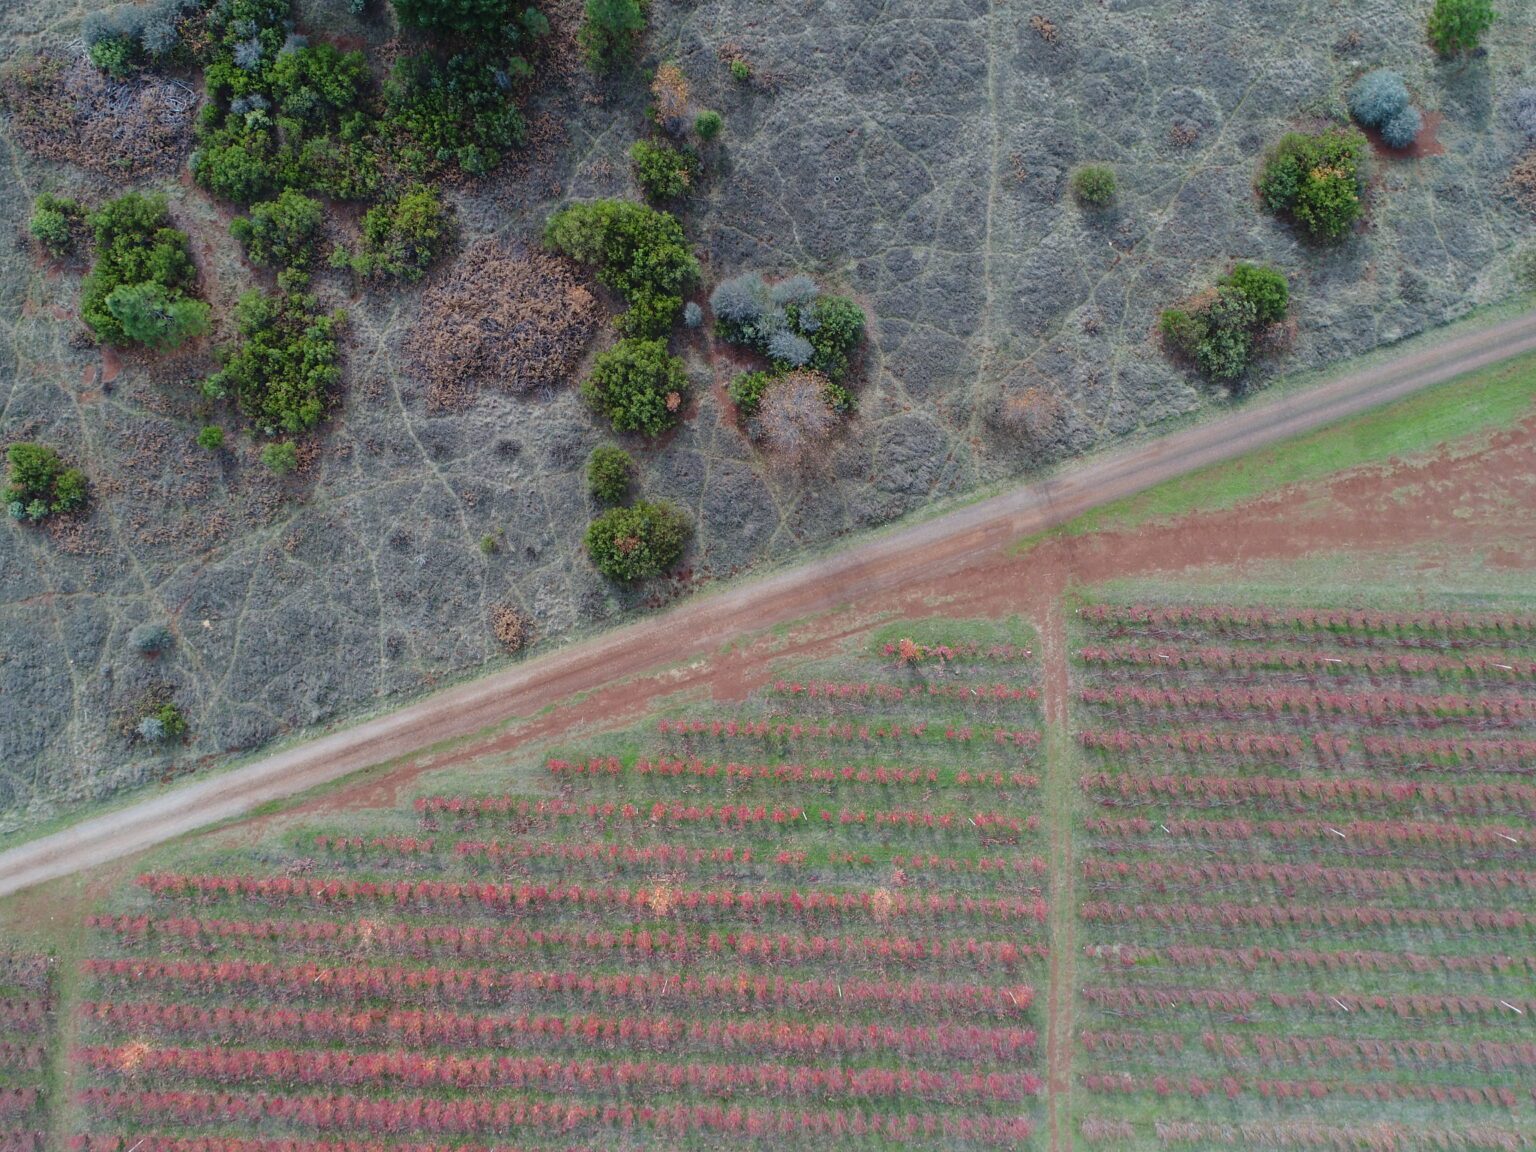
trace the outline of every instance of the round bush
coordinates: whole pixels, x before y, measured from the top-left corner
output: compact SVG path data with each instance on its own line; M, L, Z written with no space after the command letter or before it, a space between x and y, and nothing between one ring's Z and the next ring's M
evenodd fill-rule
M225 433L221 426L210 425L202 428L195 439L198 445L209 451L215 451L223 446Z
M703 311L698 303L690 301L684 307L683 316L685 325L691 329L697 329L702 325L703 317Z
M629 454L616 446L606 445L594 450L588 461L587 480L589 494L600 503L613 505L620 504L628 497L634 470L633 460Z
M694 130L701 140L709 141L718 136L723 126L723 119L720 113L712 110L706 110L699 113L694 122Z
M263 447L260 454L261 462L275 475L284 475L297 469L297 454L295 445L289 442L272 442Z
M759 371L738 374L727 388L729 397L743 417L752 417L758 413L762 398L772 379L766 372Z
M595 410L608 417L615 429L656 435L675 425L689 383L682 360L668 354L664 340L623 339L596 359L592 373L581 386L582 397Z
M1087 205L1100 208L1108 206L1114 199L1117 189L1116 181L1112 170L1103 166L1090 166L1078 170L1073 176L1071 184L1074 193L1080 202Z
M1222 282L1240 292L1254 307L1257 321L1267 323L1282 320L1287 312L1289 299L1288 284L1284 275L1272 267L1266 265L1260 266L1240 262Z
M717 320L730 324L748 324L754 322L768 309L768 291L760 274L750 272L722 282L714 289L710 296L711 307Z
M1405 107L1381 126L1382 139L1389 147L1400 149L1412 146L1423 126L1423 118L1418 108L1410 105Z
M795 367L802 367L811 360L815 350L810 341L800 335L783 330L770 336L767 343L768 354L773 360Z
M130 632L128 640L131 647L142 655L152 655L170 648L173 643L173 637L169 626L162 622L149 622L137 626Z
M1351 114L1357 122L1368 127L1380 127L1408 106L1409 95L1400 74L1387 69L1378 69L1365 75L1348 91L1347 102Z
M631 507L611 509L592 521L586 533L585 545L590 558L599 571L614 581L628 582L661 574L678 562L682 557L691 529L684 516L669 504L640 502Z

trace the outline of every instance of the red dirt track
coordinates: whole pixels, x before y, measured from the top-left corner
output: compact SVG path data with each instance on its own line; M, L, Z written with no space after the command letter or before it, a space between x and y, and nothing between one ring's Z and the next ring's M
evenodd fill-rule
M965 603L968 612L1038 612L1075 572L1099 579L1156 569L1267 556L1290 556L1323 547L1386 547L1424 536L1460 538L1481 546L1476 516L1432 515L1416 501L1391 514L1402 477L1367 475L1337 487L1333 498L1360 513L1278 525L1274 514L1239 510L1205 516L1171 548L1167 532L1048 541L1021 561L1005 551L1017 540L1060 524L1085 510L1364 411L1461 374L1536 349L1535 312L1283 398L1253 403L1230 416L1106 455L1055 476L915 525L880 534L842 551L753 582L701 594L663 613L454 688L382 716L103 815L0 854L0 896L102 864L384 762L490 728L513 716L531 716L580 692L595 693L582 704L583 721L618 722L644 712L651 697L694 686L727 697L780 650L715 654L726 643L778 624L841 607L888 609L938 596ZM1435 506L1450 509L1449 487L1474 500L1494 476L1525 486L1500 498L1526 506L1535 469L1529 423L1482 454L1450 465L1450 475L1422 478L1436 487ZM575 710L558 708L531 724L457 748L435 762L356 784L320 803L378 803L420 770L559 734L576 722ZM803 648L816 649L859 627L857 620L824 620ZM710 665L657 673L657 667L708 656Z

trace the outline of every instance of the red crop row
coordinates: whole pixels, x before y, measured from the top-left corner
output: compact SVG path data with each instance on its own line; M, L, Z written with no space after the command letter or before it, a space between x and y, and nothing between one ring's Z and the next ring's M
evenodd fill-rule
M431 995L446 1001L505 999L510 994L630 998L647 1001L669 997L693 1004L704 999L741 1005L765 1004L917 1011L945 1013L960 1011L1013 1015L1025 1013L1033 1000L1033 990L1027 986L996 987L963 983L935 983L922 981L794 980L743 972L722 976L679 976L650 973L610 975L539 971L523 972L489 968L455 969L357 966L331 967L311 963L288 966L240 961L158 961L91 958L82 962L83 971L96 976L134 983L177 986L204 983L244 989L273 988L315 996L360 999Z
M1201 1148L1236 1145L1245 1148L1292 1148L1321 1149L1325 1152L1409 1152L1430 1148L1439 1152L1515 1152L1536 1146L1536 1134L1479 1124L1462 1124L1454 1129L1434 1128L1414 1122L1406 1124L1375 1123L1363 1126L1335 1127L1309 1119L1297 1122L1245 1124L1155 1120L1153 1129L1163 1146L1191 1144Z
M142 1137L143 1147L159 1152L531 1152L527 1149L499 1144L493 1147L469 1144L407 1144L362 1140L315 1141L289 1138L261 1138L249 1139L232 1137L178 1136L154 1134ZM140 1137L98 1134L80 1134L71 1138L69 1145L71 1152L132 1152L141 1141ZM561 1152L599 1152L595 1148L569 1146Z
M1142 1031L1122 1032L1100 1031L1085 1031L1080 1033L1078 1038L1084 1050L1090 1054L1102 1051L1116 1055L1161 1054L1183 1051L1185 1039L1177 1033L1162 1033Z
M394 835L368 838L360 836L337 836L317 835L315 840L316 846L320 851L341 852L382 851L411 855L432 854L435 850L436 840Z
M0 1118L12 1118L25 1116L32 1112L38 1101L38 1088L30 1086L25 1087L0 1087Z
M47 1145L44 1133L37 1131L0 1130L0 1152L45 1152Z
M472 1133L540 1127L566 1131L602 1126L624 1130L640 1127L682 1136L695 1131L762 1137L800 1135L879 1135L892 1142L942 1139L1016 1148L1029 1139L1033 1125L1023 1117L960 1116L907 1113L900 1115L867 1114L860 1110L771 1110L713 1105L605 1106L500 1100L451 1100L418 1097L286 1096L261 1093L237 1096L222 1093L129 1091L95 1088L80 1093L80 1101L102 1115L141 1118L165 1116L184 1124L220 1124L271 1118L318 1132L347 1128L384 1133Z
M1205 1049L1228 1059L1245 1059L1255 1052L1264 1063L1309 1065L1331 1061L1364 1062L1376 1070L1414 1069L1426 1066L1474 1065L1488 1072L1536 1068L1536 1044L1429 1040L1354 1039L1333 1035L1318 1037L1289 1036L1275 1037L1260 1033L1250 1037L1209 1033L1202 1034Z
M190 941L210 951L228 947L231 941L283 942L304 946L325 945L330 952L352 953L362 946L424 957L439 949L460 957L490 958L513 957L536 950L572 949L599 952L619 951L645 957L661 954L681 962L697 956L730 954L753 960L817 961L835 959L858 963L933 961L1011 966L1048 954L1047 946L968 938L936 939L897 937L797 937L746 932L731 933L625 929L621 931L539 929L321 921L255 921L99 915L88 917L87 926L110 931L133 942L170 937Z
M41 1067L46 1053L45 1047L39 1044L17 1043L6 1041L0 1041L0 1069L8 1068L35 1071Z
M1162 1097L1178 1093L1200 1098L1219 1090L1229 1099L1236 1099L1245 1092L1254 1092L1266 1099L1317 1099L1340 1096L1379 1101L1411 1100L1497 1106L1508 1109L1518 1109L1519 1097L1513 1090L1494 1086L1482 1087L1350 1080L1308 1081L1243 1080L1230 1076L1211 1081L1197 1077L1135 1076L1125 1072L1108 1074L1086 1074L1081 1081L1090 1092L1126 1094L1152 1093Z
M1358 738L1341 734L1319 732L1310 737L1239 730L1192 729L1168 732L1143 732L1122 730L1082 731L1079 737L1086 748L1121 753L1136 751L1176 751L1205 754L1220 753L1251 758L1303 759L1310 748L1323 762L1335 762L1357 748L1372 759L1394 761L1381 770L1463 770L1531 775L1536 769L1522 766L1536 762L1536 740L1401 737L1363 734Z
M812 1096L901 1097L955 1103L965 1100L1018 1101L1039 1091L1040 1081L1032 1074L1008 1072L937 1072L922 1068L844 1068L838 1065L674 1063L548 1058L541 1056L443 1056L409 1052L380 1052L321 1049L168 1048L134 1043L123 1048L95 1047L77 1049L74 1058L100 1071L165 1074L224 1083L274 1082L332 1087L503 1088L560 1093L657 1093L692 1092L728 1097L743 1093Z
M1522 814L1536 812L1536 786L1521 784L1441 784L1429 782L1362 779L1319 780L1264 776L1223 777L1170 775L1147 776L1102 772L1080 776L1079 785L1088 792L1113 792L1126 799L1146 799L1149 795L1222 806L1249 801L1282 801L1298 806L1421 803L1462 813L1514 810Z
M918 659L931 658L944 662L964 659L985 662L1004 662L1027 661L1033 658L1032 649L1011 644L983 646L975 642L967 642L954 645L926 645L907 640L902 643L914 646L917 651ZM882 650L886 657L902 655L902 646L897 643L886 643Z
M1166 1009L1187 1006L1232 1013L1248 1013L1257 1004L1266 1003L1278 1009L1323 1012L1333 1014L1380 1011L1391 1012L1404 1019L1446 1016L1450 1018L1497 1016L1504 1019L1530 1019L1530 1013L1536 1012L1536 1000L1504 1000L1483 996L1396 995L1374 996L1344 992L1332 995L1313 992L1293 993L1154 986L1126 986L1109 988L1087 987L1080 990L1085 1000L1102 1008L1119 1009L1147 1008Z
M1160 927L1257 927L1267 929L1298 926L1445 928L1467 930L1531 931L1536 928L1536 911L1441 908L1389 908L1355 905L1319 905L1311 903L1291 903L1283 905L1241 905L1229 903L1128 905L1106 902L1089 902L1081 906L1080 915L1084 921L1123 924L1153 923Z
M1241 840L1265 837L1287 841L1334 839L1380 846L1429 844L1462 847L1492 847L1510 851L1529 852L1536 840L1527 840L1514 834L1527 832L1525 828L1490 825L1466 825L1419 822L1379 822L1355 821L1332 823L1324 821L1167 820L1087 818L1083 821L1087 832L1122 837L1150 835L1157 830L1166 835Z
M1085 704L1154 708L1219 708L1227 711L1256 710L1279 714L1355 716L1381 720L1402 716L1446 718L1479 717L1514 720L1536 717L1536 701L1517 696L1426 695L1392 691L1348 693L1270 686L1257 688L1213 687L1164 688L1152 686L1122 685L1109 688L1083 688L1080 695Z
M1372 653L1236 648L1204 648L1192 649L1122 646L1110 648L1083 647L1078 656L1086 664L1148 666L1165 668L1231 670L1275 669L1326 672L1362 671L1372 675L1427 674L1448 677L1487 675L1499 679L1518 680L1536 677L1536 662L1511 657L1496 659L1488 656L1456 657Z
M768 1052L795 1055L898 1053L911 1057L953 1056L969 1059L1017 1060L1035 1049L1035 1030L942 1024L933 1027L879 1024L812 1023L777 1020L693 1020L664 1016L535 1015L499 1016L401 1010L339 1010L327 1007L292 1009L278 1006L209 1008L156 1002L86 1002L80 1007L84 1017L132 1034L148 1030L270 1041L344 1041L411 1047L438 1046L519 1048L576 1044L665 1049L683 1045L714 1050Z
M686 734L691 733L730 737L822 738L852 740L919 738L925 735L929 726L926 721L904 727L899 724L872 728L868 725L838 724L809 724L772 721L731 721L692 719L659 721L657 730L662 733ZM992 743L1023 747L1037 745L1042 738L1039 731L1009 730L998 727L990 733ZM942 733L943 740L961 742L988 738L985 729L979 733L972 726L947 726Z
M608 865L683 868L705 864L769 864L780 867L804 867L812 860L806 851L778 851L767 857L754 856L751 847L638 846L608 843L568 844L521 840L506 842L464 841L454 844L454 854L461 858L485 857L495 863L545 858L565 862L596 861ZM1042 874L1046 868L1042 858L1025 856L962 858L934 855L896 855L890 862L897 867L924 868L955 873L1001 874L1011 872ZM849 862L846 853L829 852L818 864L878 863L868 856Z
M1536 616L1517 614L1476 614L1461 612L1384 612L1369 610L1254 608L1227 606L1139 606L1091 605L1078 609L1082 619L1090 623L1187 624L1359 632L1393 633L1407 631L1450 633L1462 632L1523 635L1536 631Z
M48 1000L33 998L0 998L0 1031L29 1033L41 1030L49 1014L51 1006Z
M907 699L926 698L961 699L969 702L1035 700L1039 698L1039 691L1032 687L1013 687L1003 684L902 686L883 683L816 681L806 683L790 682L781 679L774 682L773 690L783 695L833 699L870 698L899 702Z
M617 758L607 757L576 764L551 758L546 767L554 775L572 775L617 776L629 772L639 776L717 778L733 781L760 780L781 783L850 783L892 785L940 785L940 771L932 767L844 766L840 769L799 764L751 764L706 762L698 759L669 761L641 759L627 770ZM955 783L961 785L1035 788L1039 783L1039 776L1010 773L956 772Z
M841 892L787 890L677 889L663 885L634 887L421 881L377 882L297 876L255 877L205 876L162 873L141 875L135 882L158 896L188 897L235 895L284 903L292 898L321 903L385 903L400 907L411 905L479 906L496 910L560 907L625 908L663 915L695 910L704 914L777 913L788 915L866 915L879 919L962 915L988 919L1044 921L1048 909L1040 899L976 898L954 895L893 893L887 890Z
M1455 868L1361 869L1312 864L1233 863L1219 862L1183 863L1152 861L1124 862L1089 859L1082 861L1083 874L1091 889L1100 886L1091 882L1127 879L1137 885L1160 890L1184 890L1227 889L1236 884L1268 884L1290 889L1300 887L1365 896L1376 896L1395 891L1440 891L1455 887L1475 892L1536 891L1536 872L1504 869L1476 870Z
M1278 969L1303 968L1315 972L1363 971L1368 972L1406 971L1422 975L1465 972L1484 974L1536 976L1536 956L1442 954L1430 956L1413 953L1355 950L1332 952L1255 946L1238 949L1222 949L1203 946L1171 945L1161 950L1128 945L1088 945L1084 952L1091 958L1102 959L1107 967L1131 967L1150 961L1179 967L1230 968L1252 972L1265 965Z

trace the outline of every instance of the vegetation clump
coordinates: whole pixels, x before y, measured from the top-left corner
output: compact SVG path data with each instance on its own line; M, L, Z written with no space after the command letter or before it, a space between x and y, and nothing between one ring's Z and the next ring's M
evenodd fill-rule
M763 395L773 378L767 372L761 371L739 373L727 388L728 395L742 416L748 418L755 417L759 410Z
M533 68L521 56L505 53L493 43L465 49L443 60L430 55L405 56L398 61L385 89L387 132L400 141L396 161L405 170L427 176L450 164L473 176L485 175L499 163L507 151L521 146L527 139L527 124L512 97L513 86L533 75Z
M122 4L90 13L82 24L82 35L90 61L116 80L123 80L141 68L170 62L175 51L180 45L179 23L186 16L202 8L207 0L156 0L148 5Z
M244 341L228 358L223 368L203 384L205 393L216 400L231 396L251 423L263 434L298 433L313 427L324 418L332 393L341 380L336 330L346 320L343 311L329 316L318 315L315 297L295 294L270 296L254 290L241 298L234 315Z
M427 31L469 34L485 32L505 34L534 18L542 19L542 15L532 8L525 8L520 12L514 0L391 0L401 25Z
M506 604L499 603L491 605L490 612L492 634L504 647L510 653L516 653L526 646L532 636L532 623L527 614L518 609Z
M285 441L275 441L265 445L260 452L260 461L275 475L285 475L294 471L298 467L297 449L293 443Z
M376 280L394 278L412 282L421 280L434 262L447 250L454 237L453 222L436 189L426 185L416 185L388 201L368 210L362 221L362 244L357 254L349 257L350 267L359 275ZM335 258L339 263L345 254Z
M1351 89L1348 95L1348 104L1352 117L1363 126L1379 129L1383 139L1390 147L1405 148L1413 143L1422 127L1423 121L1419 110L1410 104L1408 91L1400 75L1388 69L1378 69L1363 76Z
M630 308L615 320L620 332L632 337L653 338L664 334L682 310L684 289L698 278L698 264L687 246L678 220L668 213L628 201L604 200L571 204L550 218L543 236L547 247L595 268L598 280L624 297Z
M1284 320L1289 304L1288 285L1282 273L1270 267L1240 263L1218 283L1217 288L1189 308L1164 310L1160 319L1160 330L1168 347L1192 359L1203 374L1216 381L1232 381L1249 369L1268 326Z
M85 221L85 213L76 201L43 193L37 198L28 228L31 235L55 259L63 258L75 250L78 233Z
M183 739L189 731L189 724L181 710L173 701L148 704L132 731L148 744L170 743Z
M710 296L717 338L752 348L770 359L778 373L801 367L820 373L838 384L847 373L865 332L865 315L850 298L823 294L811 277L799 275L770 284L754 273L747 273L719 284ZM840 401L839 408L851 403L851 394Z
M1117 190L1116 179L1112 170L1104 166L1088 166L1077 170L1072 177L1071 184L1074 194L1080 203L1096 208L1108 207L1114 200Z
M696 185L700 171L699 158L692 148L677 149L665 144L658 144L638 139L631 148L631 156L637 179L648 199L659 201L676 199L689 193Z
M582 398L595 410L608 418L616 430L656 435L674 426L680 418L680 410L689 385L683 362L667 352L665 340L621 339L613 348L598 357L589 376L581 386Z
M252 204L249 217L237 216L230 224L230 233L244 248L251 261L258 265L293 270L306 270L315 262L317 241L323 218L323 207L319 202L291 188L281 193L276 200Z
M632 55L636 41L646 27L645 8L643 0L587 0L584 23L578 36L588 65L594 73L603 74L626 62Z
M723 127L723 118L719 112L711 110L704 110L697 115L694 122L694 132L701 140L706 142L714 140L720 133Z
M1316 239L1335 241L1345 235L1360 216L1364 181L1361 171L1367 141L1356 131L1334 128L1311 134L1287 133L1265 160L1258 187L1264 205L1272 212L1288 216Z
M630 582L661 574L672 567L681 559L692 529L681 512L666 502L640 502L632 506L611 509L591 521L585 537L585 546L591 560L602 574L615 581Z
M800 462L829 437L838 422L838 412L831 392L832 382L815 371L797 370L772 379L760 395L758 416L763 438L767 446L787 462Z
M1489 0L1436 0L1428 20L1426 31L1431 46L1439 53L1446 56L1470 52L1477 48L1482 34L1492 25L1497 15Z
M143 656L152 656L168 649L174 644L173 636L168 625L163 622L147 622L134 627L128 637L129 646Z
M39 522L51 515L72 512L84 506L87 496L87 482L84 473L76 468L66 468L55 448L35 443L14 443L7 450L8 470L4 498L8 514L13 520Z
M196 441L199 446L211 452L216 451L222 447L225 439L224 429L217 425L209 425L202 428L196 437Z
M81 287L81 316L99 342L121 345L137 342L158 349L168 348L207 330L209 306L188 295L197 280L187 234L171 228L164 198L130 193L108 203L87 219L95 234L95 263Z
M605 445L595 449L589 458L587 466L587 485L590 496L599 503L609 505L622 504L628 497L634 473L634 463L630 454L617 446Z

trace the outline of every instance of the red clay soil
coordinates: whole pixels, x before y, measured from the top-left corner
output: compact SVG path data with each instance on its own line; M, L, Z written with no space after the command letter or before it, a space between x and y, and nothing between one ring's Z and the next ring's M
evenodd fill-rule
M1405 148L1394 148L1386 144L1378 128L1366 128L1364 132L1377 156L1386 160L1417 159L1445 154L1446 148L1438 139L1438 129L1443 119L1443 112L1424 112L1422 127L1414 142Z

